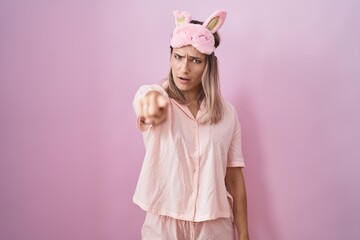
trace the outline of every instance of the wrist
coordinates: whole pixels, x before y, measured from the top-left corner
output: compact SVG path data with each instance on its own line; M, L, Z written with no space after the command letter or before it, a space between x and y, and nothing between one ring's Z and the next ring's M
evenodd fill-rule
M249 236L247 235L245 236L239 236L238 239L241 240L249 240Z
M238 239L241 240L249 240L249 235L247 231L243 231L239 233L238 234Z

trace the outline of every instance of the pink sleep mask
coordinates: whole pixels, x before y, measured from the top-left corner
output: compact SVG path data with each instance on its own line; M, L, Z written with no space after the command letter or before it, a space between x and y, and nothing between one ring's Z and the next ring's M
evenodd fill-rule
M195 24L191 23L191 16L189 12L185 11L174 11L173 13L175 17L176 28L174 29L171 41L171 46L174 48L179 48L184 46L191 45L195 48L202 53L209 55L215 50L215 41L213 33L217 32L224 22L226 17L226 10L217 10L205 20L203 24Z

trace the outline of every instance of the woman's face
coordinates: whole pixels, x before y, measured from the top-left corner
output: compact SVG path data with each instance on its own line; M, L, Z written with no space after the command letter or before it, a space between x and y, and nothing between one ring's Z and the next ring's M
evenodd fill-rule
M189 45L179 48L174 48L171 55L171 62L172 74L175 84L185 95L189 96L189 94L195 98L201 88L201 81L202 75L206 65L206 55L200 52L194 47Z

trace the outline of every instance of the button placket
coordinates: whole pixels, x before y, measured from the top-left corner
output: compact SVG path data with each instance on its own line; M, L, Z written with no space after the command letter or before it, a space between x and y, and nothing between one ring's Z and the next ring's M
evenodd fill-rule
M196 120L193 124L194 134L194 144L195 142L194 151L194 155L193 153L194 159L193 179L193 191L192 195L194 196L194 213L193 217L195 220L196 212L196 204L198 191L199 181L199 168L200 164L199 160L199 150L200 152L199 145L199 127L197 122Z

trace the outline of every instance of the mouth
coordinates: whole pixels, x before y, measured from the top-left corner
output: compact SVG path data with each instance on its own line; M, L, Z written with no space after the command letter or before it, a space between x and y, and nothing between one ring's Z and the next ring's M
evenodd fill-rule
M192 80L190 78L180 77L178 77L179 80L182 84L186 84L190 82Z

